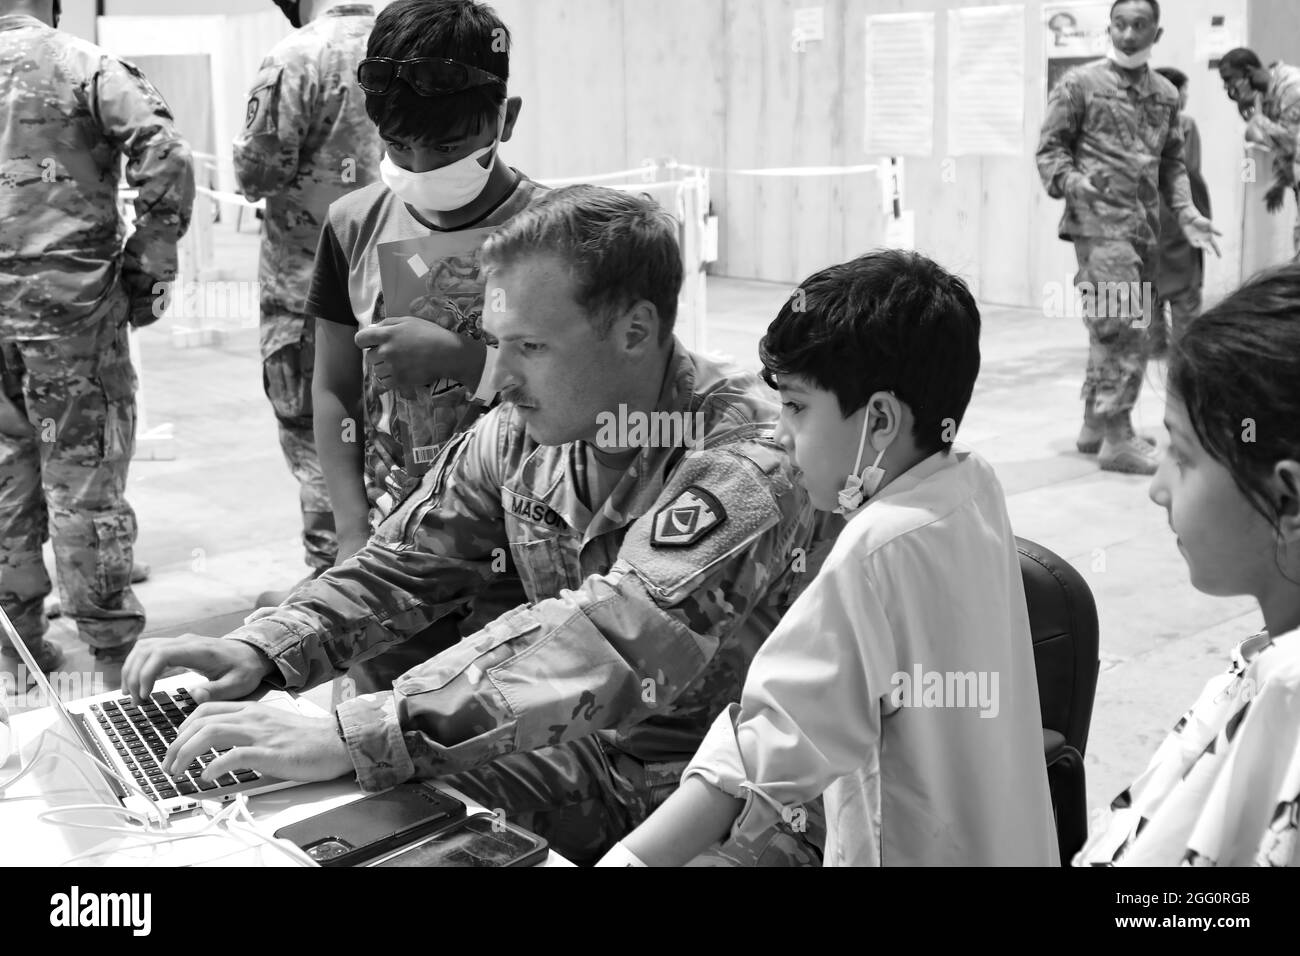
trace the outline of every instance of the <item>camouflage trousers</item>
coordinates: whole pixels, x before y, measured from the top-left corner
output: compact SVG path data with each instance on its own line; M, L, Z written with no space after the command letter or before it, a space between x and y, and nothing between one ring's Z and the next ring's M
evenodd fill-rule
M1150 344L1153 351L1158 349L1181 336L1189 323L1201 313L1203 302L1202 288L1198 285L1193 285L1168 295L1162 295L1153 317L1149 335ZM1166 324L1165 309L1166 302L1169 307L1169 318Z
M263 385L277 419L281 449L291 472L298 483L306 563L315 570L333 567L338 548L333 514L323 473L316 450L311 394L314 365L314 320L306 319L301 341L281 347L263 360Z
M1159 252L1157 247L1134 244L1130 241L1099 238L1079 238L1074 241L1079 268L1076 277L1076 287L1082 298L1084 321L1089 333L1089 356L1081 397L1093 406L1100 417L1108 418L1129 413L1137 402L1147 362L1150 330L1158 298L1155 288Z
M42 605L52 588L41 554L45 539L52 539L63 613L76 622L81 639L94 648L112 648L133 643L143 629L146 615L130 586L137 518L124 497L128 468L134 449L136 375L129 356L126 298L113 295L90 328L51 340L0 340L0 358L6 414L0 429L0 601L23 641L35 645L48 628Z
M555 851L577 865L591 865L651 815L676 790L688 761L649 764L621 751L596 734L567 744L504 756L480 768L443 778L445 783L513 823L546 838ZM760 845L737 846L733 841L724 842L692 861L691 866L821 866L825 832L820 800L813 805L801 834L780 823L764 833Z

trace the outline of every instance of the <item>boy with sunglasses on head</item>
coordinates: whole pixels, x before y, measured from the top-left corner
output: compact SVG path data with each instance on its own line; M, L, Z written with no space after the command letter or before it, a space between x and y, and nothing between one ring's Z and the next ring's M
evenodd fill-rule
M1019 559L1000 484L986 461L952 440L971 397L979 366L979 311L965 283L922 255L886 250L814 274L781 310L760 345L765 374L784 402L777 439L789 451L815 508L850 516L821 569L759 649L747 673L740 702L720 713L672 797L604 857L600 865L760 864L774 834L808 819L803 804L825 796L825 865L1056 865L1058 853L1043 752L1036 676Z
M382 300L378 249L384 243L500 226L528 207L544 190L500 159L499 146L510 139L522 101L507 95L510 33L490 7L470 0L398 0L379 13L356 78L385 146L378 183L355 192L332 205L320 241L307 311L318 318L313 396L316 439L337 526L340 564L365 545L372 529L410 494L445 442L474 423L492 401L492 355L482 333L483 287L475 252L426 263L440 321L388 312ZM354 668L351 674L360 693L389 688L394 678L459 638L455 622L442 622L423 634Z

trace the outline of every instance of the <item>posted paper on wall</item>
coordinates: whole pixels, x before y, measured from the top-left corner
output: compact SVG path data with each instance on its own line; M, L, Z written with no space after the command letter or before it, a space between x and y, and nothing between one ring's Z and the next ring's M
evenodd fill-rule
M967 8L949 11L948 34L948 70L947 153L952 156L973 155L1018 155L1024 153L1025 74L1024 5L1017 4L989 7Z
M869 155L890 155L931 156L933 149L935 51L935 22L933 13L875 15L867 17L866 135L865 148Z
M1068 70L1106 56L1111 48L1108 32L1110 0L1090 0L1090 2L1050 3L1042 8L1045 33L1047 89L1049 93Z

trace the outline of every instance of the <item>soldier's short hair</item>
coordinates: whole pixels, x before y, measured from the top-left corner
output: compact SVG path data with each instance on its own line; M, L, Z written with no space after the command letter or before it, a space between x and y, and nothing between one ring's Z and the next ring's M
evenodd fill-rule
M1110 11L1110 17L1113 17L1116 8L1123 3L1128 2L1145 2L1152 8L1153 14L1153 20L1157 25L1161 19L1161 8L1159 0L1115 0Z
M484 274L496 273L523 259L541 256L554 256L566 264L574 281L574 299L586 310L598 333L604 337L619 314L639 301L648 301L658 310L660 343L666 342L672 334L684 274L676 220L648 196L591 185L573 185L551 191L491 235L481 251Z
M889 390L911 409L914 419L913 435L921 449L935 451L949 447L968 406L980 366L980 311L966 283L925 256L908 251L886 249L820 271L803 282L787 300L759 344L765 381L776 388L776 375L796 377L835 395L845 418L865 406L873 393Z
M1253 507L1276 528L1283 516L1270 485L1275 466L1283 460L1300 461L1300 261L1258 274L1190 323L1171 346L1167 390L1183 404L1195 436L1207 453L1230 472L1234 482Z
M505 87L509 77L511 34L492 7L474 0L397 0L379 13L368 41L366 57L385 57L398 60L428 57L452 59L483 70L501 78L501 86L483 86L443 96L423 97L400 80L384 95L366 95L366 111L383 136L415 143L428 143L481 132L485 126L495 127L506 92Z
M1219 63L1219 69L1221 73L1226 70L1236 73L1248 73L1262 68L1263 64L1259 57L1253 50L1246 48L1234 48L1221 57Z

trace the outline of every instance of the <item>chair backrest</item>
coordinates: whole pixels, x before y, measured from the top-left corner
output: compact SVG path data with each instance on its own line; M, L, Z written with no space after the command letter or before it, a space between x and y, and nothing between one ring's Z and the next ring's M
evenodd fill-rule
M1043 728L1059 732L1082 756L1085 752L1099 670L1099 633L1096 606L1091 590L1078 571L1050 550L1026 539L1017 538L1034 651Z

